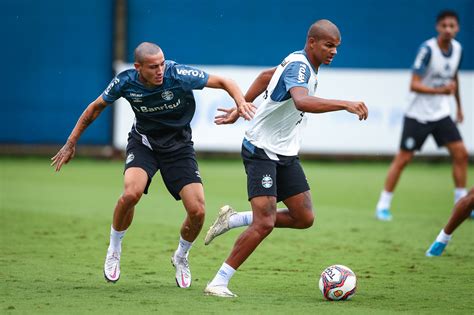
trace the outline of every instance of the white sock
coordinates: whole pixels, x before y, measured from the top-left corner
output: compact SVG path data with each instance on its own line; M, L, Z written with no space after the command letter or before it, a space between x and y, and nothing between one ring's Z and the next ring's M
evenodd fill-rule
M446 244L449 242L452 236L453 235L449 235L444 232L444 229L442 229L438 236L437 235L436 241L439 242Z
M460 199L467 195L467 189L465 188L455 188L454 193L454 203L456 204L459 200Z
M209 286L225 286L227 287L230 280L236 270L234 269L229 265L224 262L214 278L209 284Z
M175 256L184 257L185 257L188 255L188 251L189 251L193 243L185 240L180 236L180 238L177 250L175 252Z
M377 210L388 209L390 208L392 197L393 199L393 193L383 190L381 193L379 200L376 207Z
M230 228L234 228L243 226L247 226L251 224L253 220L253 215L252 211L248 211L244 212L239 212L229 217L229 226Z
M121 245L123 237L124 237L127 230L121 231L116 231L111 225L110 237L109 250L121 252Z

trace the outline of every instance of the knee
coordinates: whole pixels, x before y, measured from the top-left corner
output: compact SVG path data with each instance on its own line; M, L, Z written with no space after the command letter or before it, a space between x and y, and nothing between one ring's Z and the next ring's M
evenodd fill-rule
M264 238L269 235L272 231L275 225L275 220L274 220L270 217L264 217L266 218L262 219L253 222L253 227L262 238Z
M312 227L314 223L314 214L312 211L308 211L307 215L305 215L303 219L301 221L301 227L302 229L306 229Z
M396 161L396 163L395 163L398 169L402 169L406 167L410 162L412 159L412 157L410 156L402 156L404 157L399 157Z
M271 233L275 225L276 217L276 197L265 196L256 198L251 201L253 213L254 212L253 221L250 227L258 233L262 239Z
M120 198L120 201L124 204L128 206L132 206L136 205L139 201L143 193L136 190L126 190L122 195Z
M205 204L204 200L199 199L194 202L189 206L188 207L187 212L189 216L189 218L193 221L204 222L205 214Z
M466 164L468 163L468 158L469 158L467 150L464 148L460 150L459 150L454 154L453 155L453 159L455 163Z

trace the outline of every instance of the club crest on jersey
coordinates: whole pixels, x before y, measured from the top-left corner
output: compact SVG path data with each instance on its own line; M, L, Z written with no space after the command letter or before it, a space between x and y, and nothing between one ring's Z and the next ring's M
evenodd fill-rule
M135 154L132 153L128 154L128 155L126 159L126 164L128 164L134 160L134 155Z
M170 91L164 91L161 95L161 96L164 100L169 101L173 99L174 98L174 94Z
M266 174L268 175L264 175L262 181L262 186L267 189L272 187L273 185L273 180L270 175Z
M408 137L405 141L405 145L407 149L413 149L415 146L415 142L414 138L410 137Z

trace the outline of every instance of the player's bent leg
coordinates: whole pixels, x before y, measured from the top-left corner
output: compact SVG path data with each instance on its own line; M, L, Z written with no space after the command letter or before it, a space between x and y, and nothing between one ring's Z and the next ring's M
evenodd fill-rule
M469 193L458 201L455 206L451 216L447 224L439 234L435 240L426 252L426 257L433 257L440 256L443 252L448 244L451 238L453 233L462 222L466 220L469 216L471 212L474 207L474 189L471 189Z
M188 258L190 248L202 228L205 215L205 203L203 187L201 183L192 183L184 186L179 193L187 213L185 220L181 228L181 233L180 243L177 249L171 258L171 262L175 269L175 279L179 288L187 288L191 286L192 278Z
M307 191L287 198L283 201L288 208L280 209L277 210L275 227L284 228L305 229L311 227L314 221L314 214L312 208L311 195L309 191ZM252 213L247 212L236 212L230 205L225 205L220 210L216 219L207 232L205 239L205 245L210 244L213 239L225 233L231 229L237 227L250 225L253 221L253 217Z
M311 196L309 191L307 191L287 198L283 201L288 208L278 209L277 211L275 227L284 228L305 229L312 226L314 221L314 214L312 208ZM226 205L219 209L218 216L207 232L205 239L205 246L211 243L213 239L225 233L231 229L237 227L250 225L253 221L253 217L252 213L247 211L243 212L236 212L230 205Z
M452 214L447 224L444 228L444 231L448 234L452 234L462 222L468 218L474 207L474 188L469 191L469 193L465 197L461 198L455 206Z
M126 170L124 178L124 190L117 203L114 212L110 243L107 252L103 270L105 279L109 282L115 283L119 280L120 276L121 240L132 221L134 212L134 208L140 199L147 184L148 180L148 176L146 172L140 168L130 168Z
M289 209L279 209L277 212L275 227L283 228L305 229L312 226L314 222L314 215L310 191L308 191L295 195L283 200L283 202Z
M219 211L218 216L214 222L210 227L205 237L205 245L209 245L214 238L218 236L223 234L229 230L230 230L230 224L229 226L230 217L237 214L237 212L233 210L232 206L226 205L221 207Z
M390 193L390 198L381 198L378 203L376 209L376 219L383 221L392 221L392 216L390 208L391 197L395 188L404 169L409 163L413 158L415 152L401 149L394 158L390 166L385 182L384 187L384 191ZM386 199L388 200L381 200Z

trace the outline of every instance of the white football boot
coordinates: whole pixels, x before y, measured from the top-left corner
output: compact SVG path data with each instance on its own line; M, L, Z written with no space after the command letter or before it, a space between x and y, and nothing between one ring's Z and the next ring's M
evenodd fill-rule
M204 290L205 295L215 296L219 297L228 298L233 298L238 297L238 296L230 291L227 287L227 286L220 285L222 286L211 286L208 284Z
M114 283L118 281L120 277L120 259L121 253L120 251L116 251L108 250L107 253L104 266L104 276L107 281L110 282Z
M208 231L205 238L205 245L209 245L212 240L216 237L230 230L229 223L229 218L233 215L238 213L232 209L229 205L224 205L220 210L217 218L211 226Z
M189 288L191 285L191 273L188 260L187 258L188 254L184 257L181 257L174 255L171 258L171 262L172 264L175 268L175 279L178 286L178 287L183 288Z

